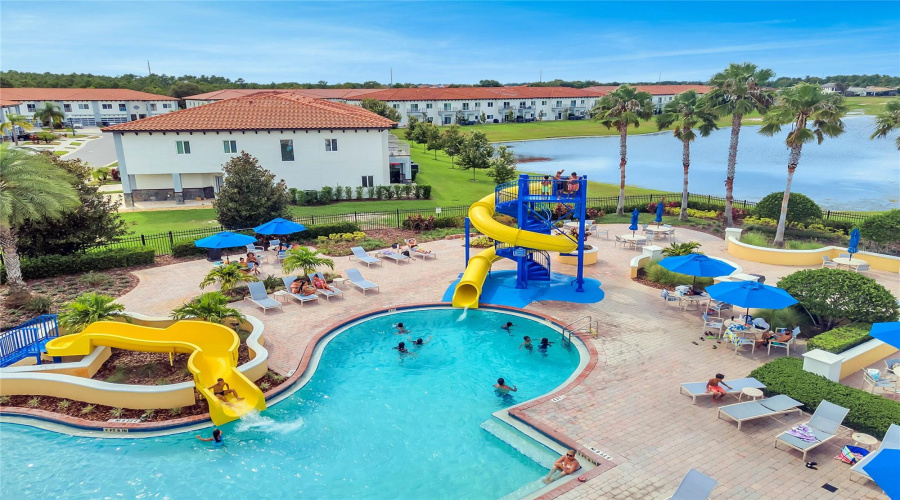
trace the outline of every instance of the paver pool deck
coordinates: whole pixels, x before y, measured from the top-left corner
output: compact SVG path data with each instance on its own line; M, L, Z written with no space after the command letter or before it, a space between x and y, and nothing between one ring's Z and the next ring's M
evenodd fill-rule
M784 354L783 350L735 353L721 344L699 340L702 323L698 312L665 308L658 291L628 279L630 261L639 252L614 247L612 240L590 238L590 243L600 247L600 263L585 268L585 275L602 281L605 300L589 305L554 302L531 303L525 310L551 315L565 324L589 314L600 321L600 335L591 341L598 352L598 364L580 384L568 391L562 401L541 403L523 410L529 419L586 447L593 447L611 456L615 466L584 483L573 482L567 491L556 490L547 498L638 499L668 498L691 466L719 481L711 499L888 499L873 482L851 482L849 466L833 459L850 439L851 430L842 426L837 438L811 452L808 459L818 462L818 470L807 469L797 451L773 448L774 436L810 417L804 413L746 422L740 432L732 422L717 419L715 407L736 401L727 398L720 404L701 397L696 405L678 392L680 383L705 381L718 371L730 378L746 377L755 367ZM283 309L264 313L246 300L232 305L264 321L270 368L284 374L296 369L312 338L333 323L367 311L411 303L436 302L464 268L464 251L461 240L441 240L424 245L438 253L438 258L401 264L390 262L369 268L344 256L334 258L338 273L352 266L360 270L365 278L380 285L380 292L363 294L346 284L343 299L321 300L316 304L286 303ZM199 260L134 272L141 280L139 286L118 300L130 311L167 317L172 309L202 292L197 285L210 267L207 261ZM679 241L701 241L704 254L729 260L743 267L744 272L764 275L769 285L801 268L760 264L728 256L724 239L678 227ZM896 294L900 287L900 275L875 270L870 275ZM553 271L574 275L575 268L552 262ZM627 225L609 225L610 234L628 234ZM279 267L264 263L261 270L281 276ZM514 269L512 261L499 261L494 269ZM838 488L834 494L820 488L826 482ZM797 351L794 356L804 353L802 342Z

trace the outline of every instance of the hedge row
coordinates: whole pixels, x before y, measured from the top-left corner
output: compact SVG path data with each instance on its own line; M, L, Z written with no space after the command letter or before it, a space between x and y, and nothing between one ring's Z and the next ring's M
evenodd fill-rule
M854 323L842 327L836 328L816 336L808 341L807 346L807 350L820 349L837 354L844 352L871 339L869 335L871 324L867 323Z
M882 439L890 425L897 422L900 415L900 402L831 381L824 377L802 370L803 361L797 358L783 357L758 367L749 374L766 385L765 395L783 394L803 403L809 412L815 411L821 401L825 400L851 410L843 422L847 427Z
M46 255L35 257L21 257L19 261L24 279L35 279L103 270L151 264L155 261L155 250L150 246L103 250L94 252L67 255ZM4 266L0 270L0 282L6 283L6 270Z
M430 199L432 189L431 185L407 184L395 184L352 188L348 186L323 187L319 190L301 190L294 188L289 188L294 204L299 205L314 205L327 204L335 201L352 200L373 200L406 199Z
M460 228L465 226L465 216L445 216L443 217L434 217L434 229L449 228ZM402 226L406 229L412 229L411 220L407 219L402 222Z

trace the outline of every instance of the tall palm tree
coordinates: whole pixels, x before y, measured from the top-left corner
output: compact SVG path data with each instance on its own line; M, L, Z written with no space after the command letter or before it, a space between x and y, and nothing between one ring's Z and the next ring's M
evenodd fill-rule
M321 266L325 266L333 270L334 266L333 260L323 257L318 256L322 254L317 250L311 250L306 247L299 247L299 248L288 250L283 261L283 272L286 274L290 273L297 269L301 269L304 274L314 273L317 267Z
M627 130L629 126L639 127L641 121L650 119L653 112L652 97L650 93L641 91L628 85L621 85L619 88L602 97L591 110L592 118L598 121L609 129L616 128L620 134L620 189L617 208L617 215L624 215L625 186L627 155Z
M233 262L232 263L213 267L200 283L200 288L204 288L214 283L219 283L221 292L226 292L232 290L241 282L251 282L260 281L255 276L245 273L241 268L239 263Z
M683 143L682 160L684 178L680 219L687 221L688 199L689 194L688 185L688 178L690 163L690 143L695 140L697 131L703 137L707 137L712 131L718 129L716 122L716 114L707 106L707 102L700 99L697 93L692 89L676 96L664 106L662 113L656 116L656 121L660 131L674 125L673 136Z
M59 104L51 102L45 102L34 112L34 117L36 120L40 120L41 126L45 122L49 122L50 131L53 132L53 123L62 123L65 119L65 115Z
M9 144L2 144L0 148L0 216L0 245L3 251L10 289L9 296L27 293L27 288L23 280L17 248L17 228L28 221L32 221L58 218L66 212L79 206L81 202L73 180L64 170L52 164L46 156L31 154L20 149L11 148Z
M732 115L731 139L729 149L726 180L726 205L725 210L727 227L733 227L733 191L739 135L743 116L754 111L764 114L773 101L773 92L763 87L775 76L771 69L758 69L756 65L746 62L742 64L731 63L727 69L713 76L709 83L713 88L707 96L719 116Z
M0 124L0 132L11 131L16 146L18 146L18 135L16 131L16 127L19 127L25 130L33 130L33 125L31 122L26 116L18 114L6 114L6 122Z
M876 117L876 131L872 134L871 139L886 137L892 130L900 130L900 97L887 102L883 108L882 112ZM896 139L896 146L900 151L900 135Z
M815 140L821 145L825 136L836 137L844 132L844 124L841 119L848 111L842 95L824 93L819 85L801 83L793 87L782 90L777 97L774 105L764 119L764 123L759 132L770 137L780 131L783 125L792 123L792 129L788 134L785 142L789 149L788 175L775 238L775 244L780 247L784 247L784 235L792 178L796 169L805 143ZM811 121L813 128L807 128Z
M210 292L201 295L190 302L184 304L173 310L171 317L176 320L187 319L198 319L215 323L223 324L227 319L235 319L240 320L244 319L244 315L238 310L234 308L228 307L228 298L220 292Z
M91 324L98 321L121 318L128 322L132 321L130 317L124 314L125 306L115 302L115 298L107 295L98 294L94 292L88 292L79 296L75 301L64 304L58 318L59 325L66 329L68 333L78 333Z

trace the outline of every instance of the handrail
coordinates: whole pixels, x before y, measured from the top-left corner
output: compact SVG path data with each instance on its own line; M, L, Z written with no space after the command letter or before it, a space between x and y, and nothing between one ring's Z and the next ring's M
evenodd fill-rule
M40 353L38 349L41 342L48 339L58 337L57 314L43 314L0 334L0 365L5 367L29 356L35 356L40 364Z
M571 342L571 334L576 333L577 329L573 327L587 319L586 325L593 335L599 335L599 320L594 320L589 314L588 316L584 316L562 327L562 333L565 339ZM568 331L568 337L566 334Z

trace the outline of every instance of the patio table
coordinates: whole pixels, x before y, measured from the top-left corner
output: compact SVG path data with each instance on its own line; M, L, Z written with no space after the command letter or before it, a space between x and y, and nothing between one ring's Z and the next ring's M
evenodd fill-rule
M646 232L652 236L657 239L661 239L662 237L666 237L666 238L674 232L674 228L664 228L666 227L657 228L647 227Z
M832 259L839 266L845 266L849 268L854 268L860 265L867 264L869 263L865 260L857 259L852 259L844 257L841 257Z
M640 242L644 242L648 239L644 236L636 235L626 235L621 237L621 239L631 244L636 248L636 244Z

